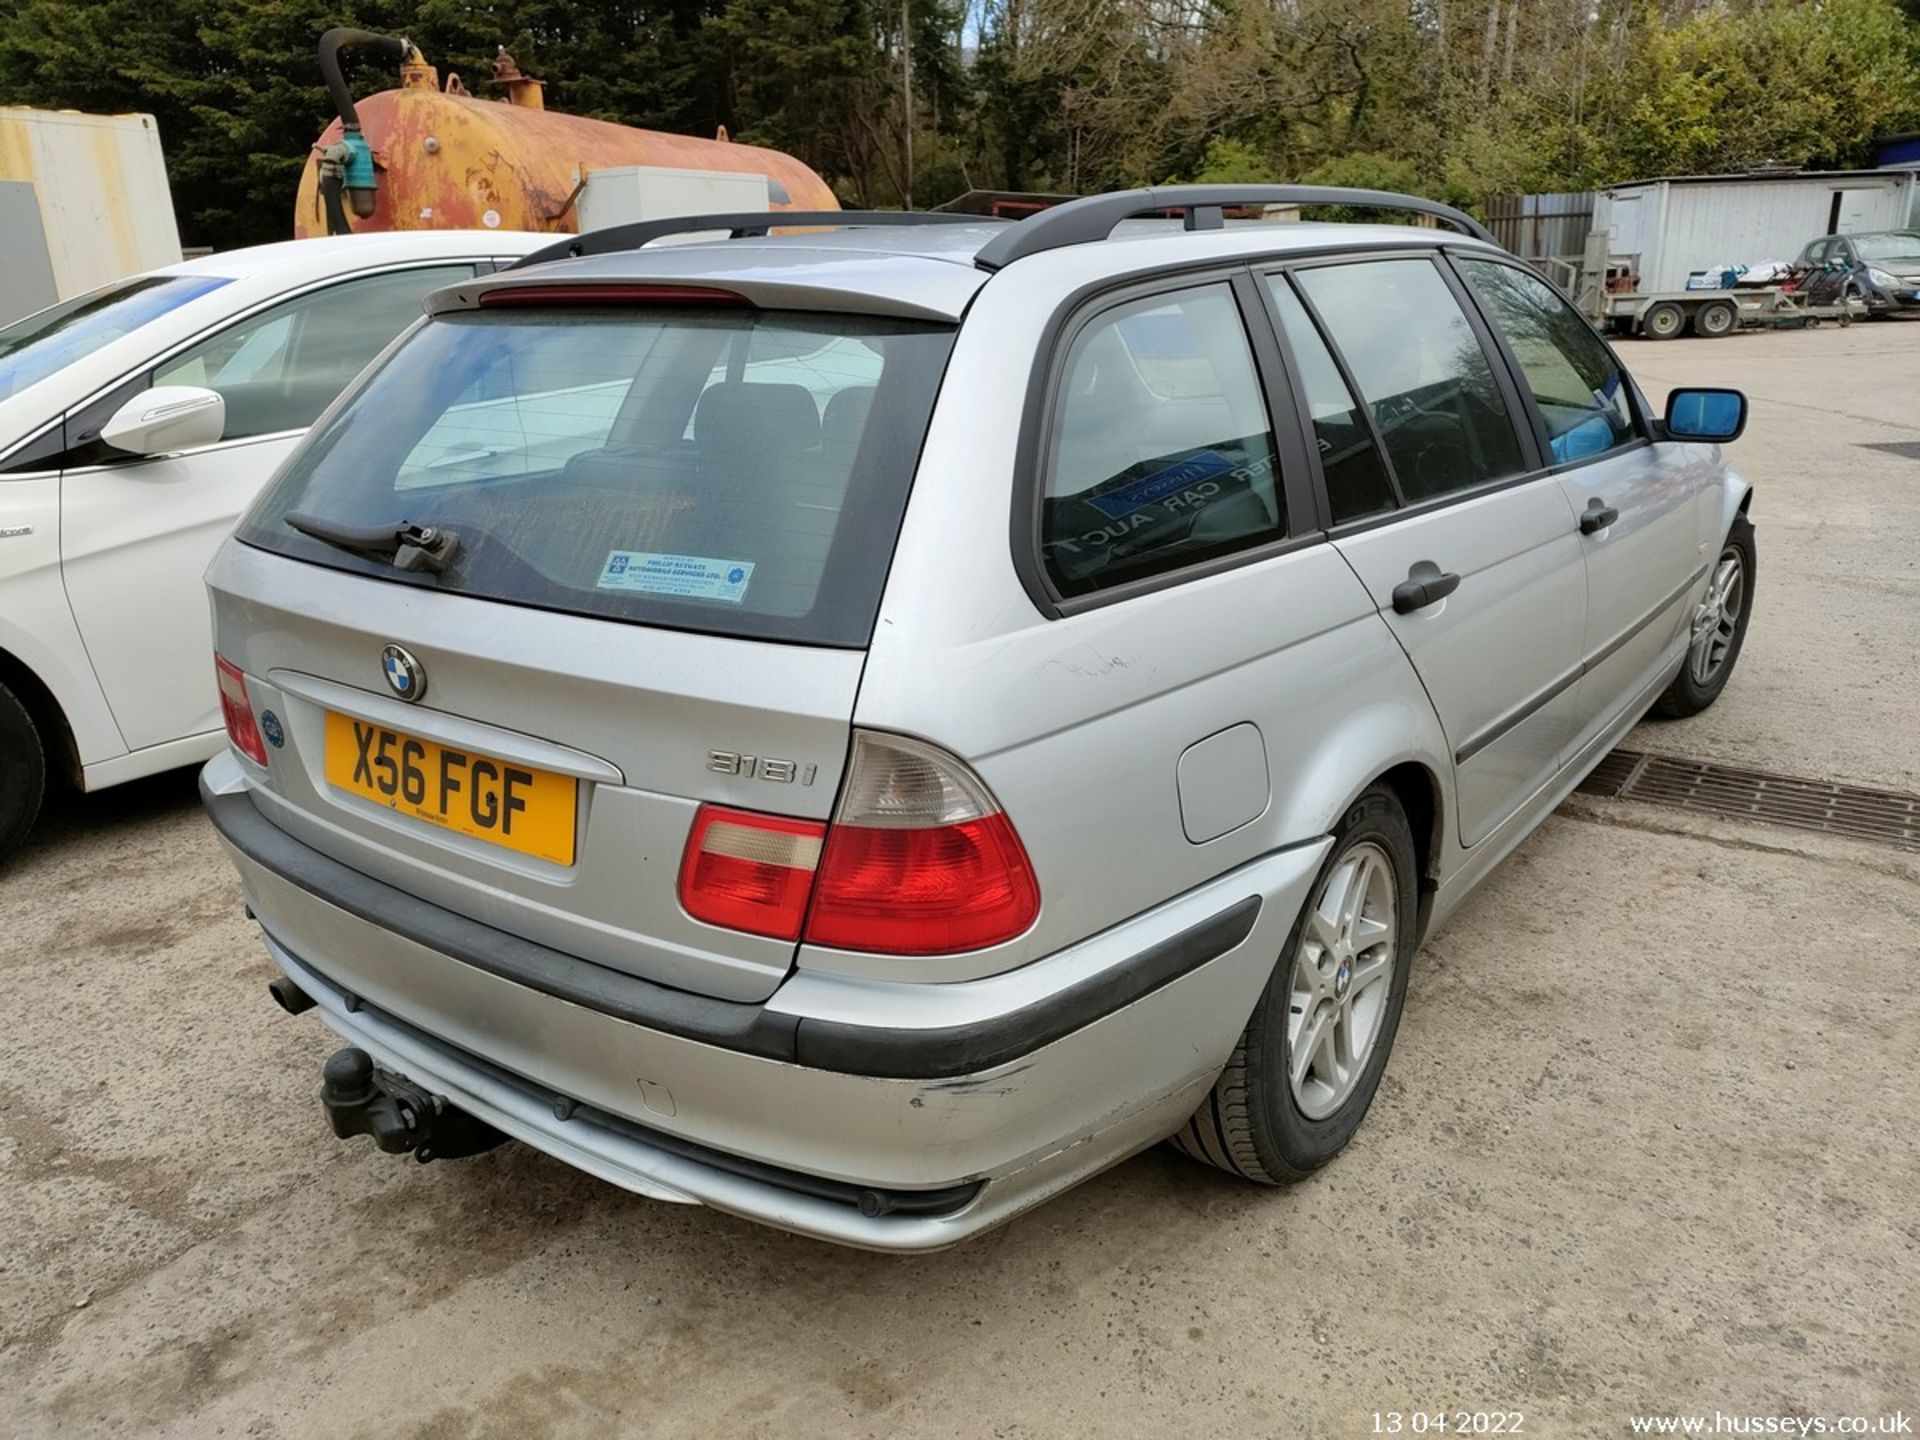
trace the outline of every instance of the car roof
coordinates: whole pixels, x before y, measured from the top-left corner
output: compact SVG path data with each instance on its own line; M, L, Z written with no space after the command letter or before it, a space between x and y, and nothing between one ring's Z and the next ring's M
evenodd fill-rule
M551 234L518 231L465 229L457 230L376 232L281 241L220 252L157 268L156 274L215 275L235 281L270 275L289 268L306 268L322 274L411 259L497 255L522 256L554 240Z
M826 309L947 321L960 320L973 296L993 275L975 264L981 250L1018 221L973 221L926 225L862 225L751 237L674 240L529 265L451 286L428 299L429 313L472 309L489 291L620 282L711 283L773 308ZM1504 254L1469 236L1417 226L1310 222L1229 221L1219 229L1188 231L1176 220L1125 220L1104 240L1046 250L1017 262L1024 271L1043 266L1059 271L1064 282L1127 273L1217 256L1221 261L1328 251L1456 245Z

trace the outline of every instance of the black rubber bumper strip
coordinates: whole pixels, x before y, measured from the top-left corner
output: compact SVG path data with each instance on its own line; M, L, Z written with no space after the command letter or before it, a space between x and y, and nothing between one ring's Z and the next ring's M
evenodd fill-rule
M1251 896L1140 953L1132 961L1100 973L1054 994L1041 1004L1009 1013L978 1025L919 1030L862 1026L809 1018L800 1023L798 1058L802 1065L830 1071L897 1078L963 1077L1010 1062L1120 1009L1233 949L1250 935L1262 906L1259 896Z
M360 919L495 976L626 1022L728 1049L790 1062L795 1061L797 1017L769 1013L763 1005L704 997L636 977L508 933L416 897L336 861L270 823L245 793L213 795L202 781L201 798L215 829L242 854L287 882Z
M1249 896L1114 967L1029 1006L974 1025L929 1029L865 1026L779 1014L759 1004L718 1000L663 986L510 934L415 897L326 856L268 822L245 792L217 796L202 781L201 798L215 829L234 849L289 883L360 919L495 976L626 1022L710 1045L824 1070L873 1078L926 1079L962 1076L1006 1063L1101 1019L1228 952L1248 938L1261 910L1260 896Z

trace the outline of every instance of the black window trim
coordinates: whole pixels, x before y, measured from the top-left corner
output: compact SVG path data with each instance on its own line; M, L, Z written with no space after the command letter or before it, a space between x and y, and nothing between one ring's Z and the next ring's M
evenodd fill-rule
M1284 283L1307 317L1331 359L1368 434L1389 485L1395 503L1389 510L1336 524L1332 512L1330 492L1317 444L1310 446L1317 508L1324 529L1344 533L1349 526L1401 513L1409 508L1399 479L1374 414L1339 348L1334 344L1327 326L1310 298L1288 270L1268 270L1260 276L1263 304L1269 322L1285 351L1301 401L1301 419L1305 434L1314 434L1310 405L1306 404L1304 375L1271 296L1272 283Z
M1263 306L1258 305L1253 267L1266 262L1257 257L1204 257L1189 263L1110 275L1076 288L1057 305L1043 328L1028 384L1017 444L1010 523L1011 552L1017 577L1039 612L1048 619L1060 619L1285 554L1325 541L1311 448L1295 419L1299 412L1292 380ZM1062 597L1047 575L1042 552L1043 506L1060 382L1073 341L1099 315L1132 301L1220 284L1226 285L1238 310L1260 387L1288 511L1286 533L1278 539L1082 595Z
M18 480L40 479L60 475L61 467L56 463L42 465L40 461L56 462L67 448L64 442L65 415L63 411L0 455L0 484ZM53 449L37 448L50 439L53 443Z
M1516 258L1448 247L1443 250L1445 267L1455 275L1495 341L1499 356L1519 394L1536 436L1537 453L1545 462L1540 472L1557 476L1646 448L1651 444L1651 417L1643 410L1638 391L1625 364L1598 329L1552 281ZM1524 370L1504 333L1483 306L1468 277L1457 268L1459 260L1480 260L1517 270L1548 287L1588 329L1621 374L1634 433L1631 439L1597 454L1555 464L1551 460L1551 439L1544 417L1525 380Z

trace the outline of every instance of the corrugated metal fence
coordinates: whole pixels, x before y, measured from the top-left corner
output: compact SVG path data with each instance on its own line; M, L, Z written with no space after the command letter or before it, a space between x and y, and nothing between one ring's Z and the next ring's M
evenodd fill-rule
M1489 197L1486 203L1486 222L1496 239L1512 253L1525 259L1556 258L1578 262L1592 226L1594 199L1592 192L1513 195Z

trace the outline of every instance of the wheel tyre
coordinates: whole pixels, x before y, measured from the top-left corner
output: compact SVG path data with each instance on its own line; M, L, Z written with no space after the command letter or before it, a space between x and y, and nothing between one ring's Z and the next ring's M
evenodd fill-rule
M1697 672L1695 643L1691 643L1678 674L1652 707L1651 713L1661 718L1678 719L1696 715L1712 705L1726 685L1739 658L1753 609L1757 564L1754 528L1745 514L1737 515L1709 581L1710 593L1730 558L1738 562L1738 607L1718 658L1704 678Z
M32 718L11 690L0 684L0 861L4 861L24 840L40 810L45 787L46 767L44 746Z
M1720 302L1703 306L1696 313L1692 322L1693 334L1703 338L1720 338L1731 333L1736 327L1739 315L1736 308L1732 303Z
M1175 1146L1193 1158L1256 1182L1274 1184L1301 1180L1328 1162L1344 1148L1365 1116L1387 1063L1404 1004L1415 940L1418 863L1408 822L1397 797L1386 787L1372 787L1355 802L1335 830L1334 841L1270 980L1212 1092L1173 1140ZM1362 1070L1335 1108L1316 1119L1303 1111L1290 1078L1295 967L1307 942L1310 916L1326 895L1330 881L1356 853L1385 857L1393 905L1390 972L1380 983L1388 989Z
M1641 323L1642 333L1650 339L1669 340L1680 336L1686 328L1687 320L1685 312L1679 305L1667 301L1653 304L1644 314Z

